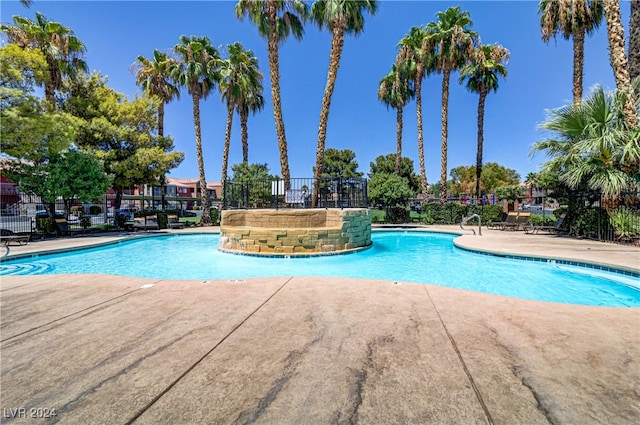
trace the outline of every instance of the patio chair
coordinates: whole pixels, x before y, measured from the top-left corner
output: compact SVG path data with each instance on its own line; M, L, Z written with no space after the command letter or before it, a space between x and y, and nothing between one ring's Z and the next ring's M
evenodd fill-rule
M26 245L30 239L30 235L17 234L10 230L6 229L0 229L0 243L6 246L8 246L13 243L20 245Z
M185 226L185 224L180 222L178 216L176 215L168 215L167 218L167 227L170 229L183 229Z
M531 216L531 212L519 212L514 222L510 223L504 224L501 230L511 230L516 231L522 229L529 224L529 220Z
M505 225L509 225L515 222L518 215L518 213L516 212L509 212L506 216L501 222L489 223L486 228L493 229L498 229L503 230Z
M141 230L159 229L158 221L156 216L147 216L143 217L138 217L134 218L134 222L132 227L132 231Z
M561 227L566 217L566 213L562 213L559 217L557 221L554 226L536 225L530 225L524 226L524 232L527 234L535 234L541 232L553 233L557 234L562 233L566 233L569 231Z
M70 236L80 233L84 232L84 229L75 229L70 226L66 218L55 218L54 221L55 221L56 231L61 237L65 235Z

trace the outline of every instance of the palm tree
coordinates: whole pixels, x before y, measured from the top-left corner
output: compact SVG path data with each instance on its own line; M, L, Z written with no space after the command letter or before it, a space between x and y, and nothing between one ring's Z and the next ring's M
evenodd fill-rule
M182 35L179 43L175 45L174 51L179 58L170 69L170 75L179 87L186 87L193 100L193 114L196 144L196 151L199 173L202 210L202 224L209 224L208 197L203 158L200 121L200 99L205 99L219 80L220 55L207 37L194 36L190 37Z
M438 73L443 73L442 90L442 96L441 123L442 127L441 144L440 202L444 204L447 193L447 150L448 128L448 108L449 82L451 72L462 67L473 51L476 43L477 34L469 29L472 24L469 13L465 11L461 11L459 7L450 7L444 12L437 12L438 21L427 24L427 33L426 44L433 49L435 56L435 66Z
M223 99L226 103L228 113L223 154L222 175L221 180L224 184L227 178L228 160L233 113L235 109L241 117L243 162L248 163L248 142L247 119L249 111L254 112L263 108L264 102L262 95L263 88L262 84L263 76L258 67L258 61L251 50L245 50L241 43L236 42L227 46L229 58L222 62L221 72L222 76L219 87Z
M599 191L608 198L608 206L615 206L613 200L623 191L638 185L637 175L638 171L637 165L640 160L640 133L635 129L627 127L624 121L624 109L627 103L627 91L619 88L613 92L606 93L601 86L596 86L592 94L580 104L568 106L552 111L549 119L540 127L553 133L554 137L535 143L532 148L532 153L544 150L551 159L542 166L544 172L557 172L561 182L574 189L584 186L592 190ZM636 99L635 109L639 106Z
M480 198L480 180L482 172L483 150L484 135L483 134L484 125L485 103L487 95L492 91L497 91L499 85L498 80L499 77L507 78L507 69L505 65L509 58L509 51L501 45L493 44L478 47L471 56L471 61L460 70L460 82L467 82L466 86L469 91L479 94L477 126L478 126L477 141L476 170L476 197Z
M23 48L31 48L40 50L45 57L48 67L48 79L45 83L45 97L52 109L55 104L55 90L60 89L64 77L75 78L79 71L87 71L87 65L83 58L86 51L84 44L75 36L72 30L57 22L49 21L41 12L36 12L36 21L18 16L13 16L14 26L1 25L0 29L7 34L9 41Z
M621 20L620 4L619 0L604 0L604 11L607 24L607 31L609 44L610 62L612 65L617 88L628 92L627 101L624 109L625 119L628 126L635 128L638 124L638 112L635 106L635 99L638 95L634 95L632 90L628 67L628 59L625 52L625 48L624 29Z
M395 171L398 176L401 177L402 153L403 112L403 109L413 96L413 92L408 74L403 72L394 64L391 72L381 79L378 90L378 99L388 107L395 108L397 113L396 150Z
M164 138L164 114L165 104L169 102L175 98L179 98L179 90L169 78L169 71L176 61L174 58L168 58L167 54L154 49L152 60L143 56L138 56L136 62L133 66L136 77L136 83L149 95L157 97L160 101L158 109L158 135Z
M583 88L584 48L585 35L591 35L599 26L603 17L603 7L602 0L541 0L538 6L538 13L540 13L540 24L542 32L542 39L547 43L559 34L567 40L573 37L573 103L581 103Z
M317 206L321 176L323 171L327 129L330 106L344 44L345 34L359 35L364 29L364 20L363 11L367 11L372 17L376 13L378 5L376 0L354 0L350 1L338 0L318 0L313 3L310 16L320 29L326 26L332 33L332 37L327 78L321 106L315 167L313 207Z
M169 78L169 71L175 62L174 58L168 58L167 54L154 49L152 60L143 56L138 56L136 62L132 65L136 76L136 83L147 93L158 98L160 102L158 108L158 136L164 138L164 118L165 104L169 102L175 98L179 98L179 91ZM160 177L161 194L162 198L161 203L164 209L165 203L165 192L166 178L164 174Z
M433 54L422 47L428 47L424 44L427 34L424 28L420 27L412 27L409 32L402 38L398 44L400 48L396 58L396 64L401 68L406 70L413 79L414 92L416 101L417 129L419 162L421 187L421 193L424 199L427 195L428 187L425 164L423 130L422 107L422 101L421 97L422 89L422 81L427 74L431 73L434 69Z
M288 162L288 151L282 111L279 80L280 76L279 67L279 44L292 34L296 39L300 40L304 32L302 22L308 14L308 6L301 0L238 0L235 8L236 16L241 19L246 15L257 28L260 35L267 39L272 97L274 118L279 148L282 177L286 188L290 188L290 174Z
M630 26L629 49L629 70L630 78L632 81L640 76L640 0L631 0L630 5L631 11L629 28Z

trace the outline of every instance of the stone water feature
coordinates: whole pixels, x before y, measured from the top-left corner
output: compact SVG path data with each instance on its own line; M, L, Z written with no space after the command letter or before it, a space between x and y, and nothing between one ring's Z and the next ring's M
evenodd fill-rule
M371 246L371 219L367 208L357 208L353 209L265 209L243 210L222 210L219 246L220 251L258 255L308 255L347 252Z

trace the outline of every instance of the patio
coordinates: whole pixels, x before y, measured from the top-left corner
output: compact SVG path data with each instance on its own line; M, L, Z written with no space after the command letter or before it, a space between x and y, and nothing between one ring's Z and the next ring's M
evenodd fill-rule
M286 277L238 281L172 281L93 275L3 277L0 289L3 423L270 423L287 424L346 423L494 423L499 424L596 423L625 424L639 421L640 351L640 309L588 307L520 300L430 285L355 279ZM456 240L459 245L486 250L602 262L639 270L640 249L551 236L483 230L483 237L465 236ZM31 243L11 251L57 248L97 241L95 236ZM30 418L55 411L54 418Z

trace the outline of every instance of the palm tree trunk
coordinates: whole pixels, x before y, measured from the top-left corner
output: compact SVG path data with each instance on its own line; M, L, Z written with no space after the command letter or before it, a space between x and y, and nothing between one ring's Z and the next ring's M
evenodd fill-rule
M45 83L45 98L49 103L48 107L51 112L55 109L55 82L56 76L59 72L53 59L47 58L48 69L49 79Z
M221 180L222 186L222 198L224 199L225 190L225 186L227 178L228 160L229 154L231 133L233 116L233 106L230 102L227 105L228 114L225 132L225 140L223 149L222 166Z
M631 14L629 28L630 28L629 49L629 71L631 82L640 76L640 0L631 0L630 4L631 10Z
M442 128L441 133L441 166L440 181L441 185L440 192L440 203L444 203L447 196L447 157L448 123L448 106L449 88L450 70L446 67L443 71L442 92L441 123Z
M240 114L241 136L242 146L243 162L248 164L248 128L247 124L248 118L248 110L243 110Z
M202 209L201 224L210 224L209 216L207 187L206 182L202 146L200 120L199 99L199 95L193 95L193 112L195 132L196 142L196 153L198 165L201 195L201 207Z
M163 137L164 137L164 112L165 102L161 101L158 107L158 136Z
M397 176L400 177L401 173L402 151L402 143L403 121L403 110L402 106L397 106L397 131L396 152L395 171Z
M630 94L623 110L625 123L631 128L635 128L638 124L638 117L634 105L634 99L631 91L631 87L628 69L628 63L625 51L624 29L621 22L620 4L619 0L604 0L604 11L607 24L610 57L610 61L612 65L617 88L625 91Z
M574 52L573 61L573 104L576 105L580 104L582 99L583 85L584 50L585 34L584 27L581 30L573 34L573 54Z
M164 137L164 108L165 102L161 101L158 107L158 136L162 138ZM164 172L160 177L161 201L162 209L164 209L166 201L165 199L166 193L165 195L166 189L166 178Z
M318 202L320 179L323 171L325 146L326 142L326 132L332 95L334 90L339 64L344 43L344 27L335 26L333 32L327 79L321 106L315 167L314 184L314 196L312 206L316 207Z
M270 71L271 87L271 91L273 103L273 110L276 129L278 140L278 146L280 154L281 171L284 182L285 189L290 189L290 174L288 162L288 151L285 133L285 128L282 113L279 79L278 35L276 32L277 5L275 1L269 0L267 5L269 18L271 29L268 40L268 51Z
M426 200L428 187L425 164L423 130L421 89L423 74L423 68L421 64L419 64L416 74L415 83L416 108L417 124L418 148L422 198Z
M477 199L479 199L481 195L480 190L480 183L482 171L483 159L483 136L484 118L486 97L488 93L487 89L482 88L480 91L477 115L477 143L476 166L476 185L475 194Z

